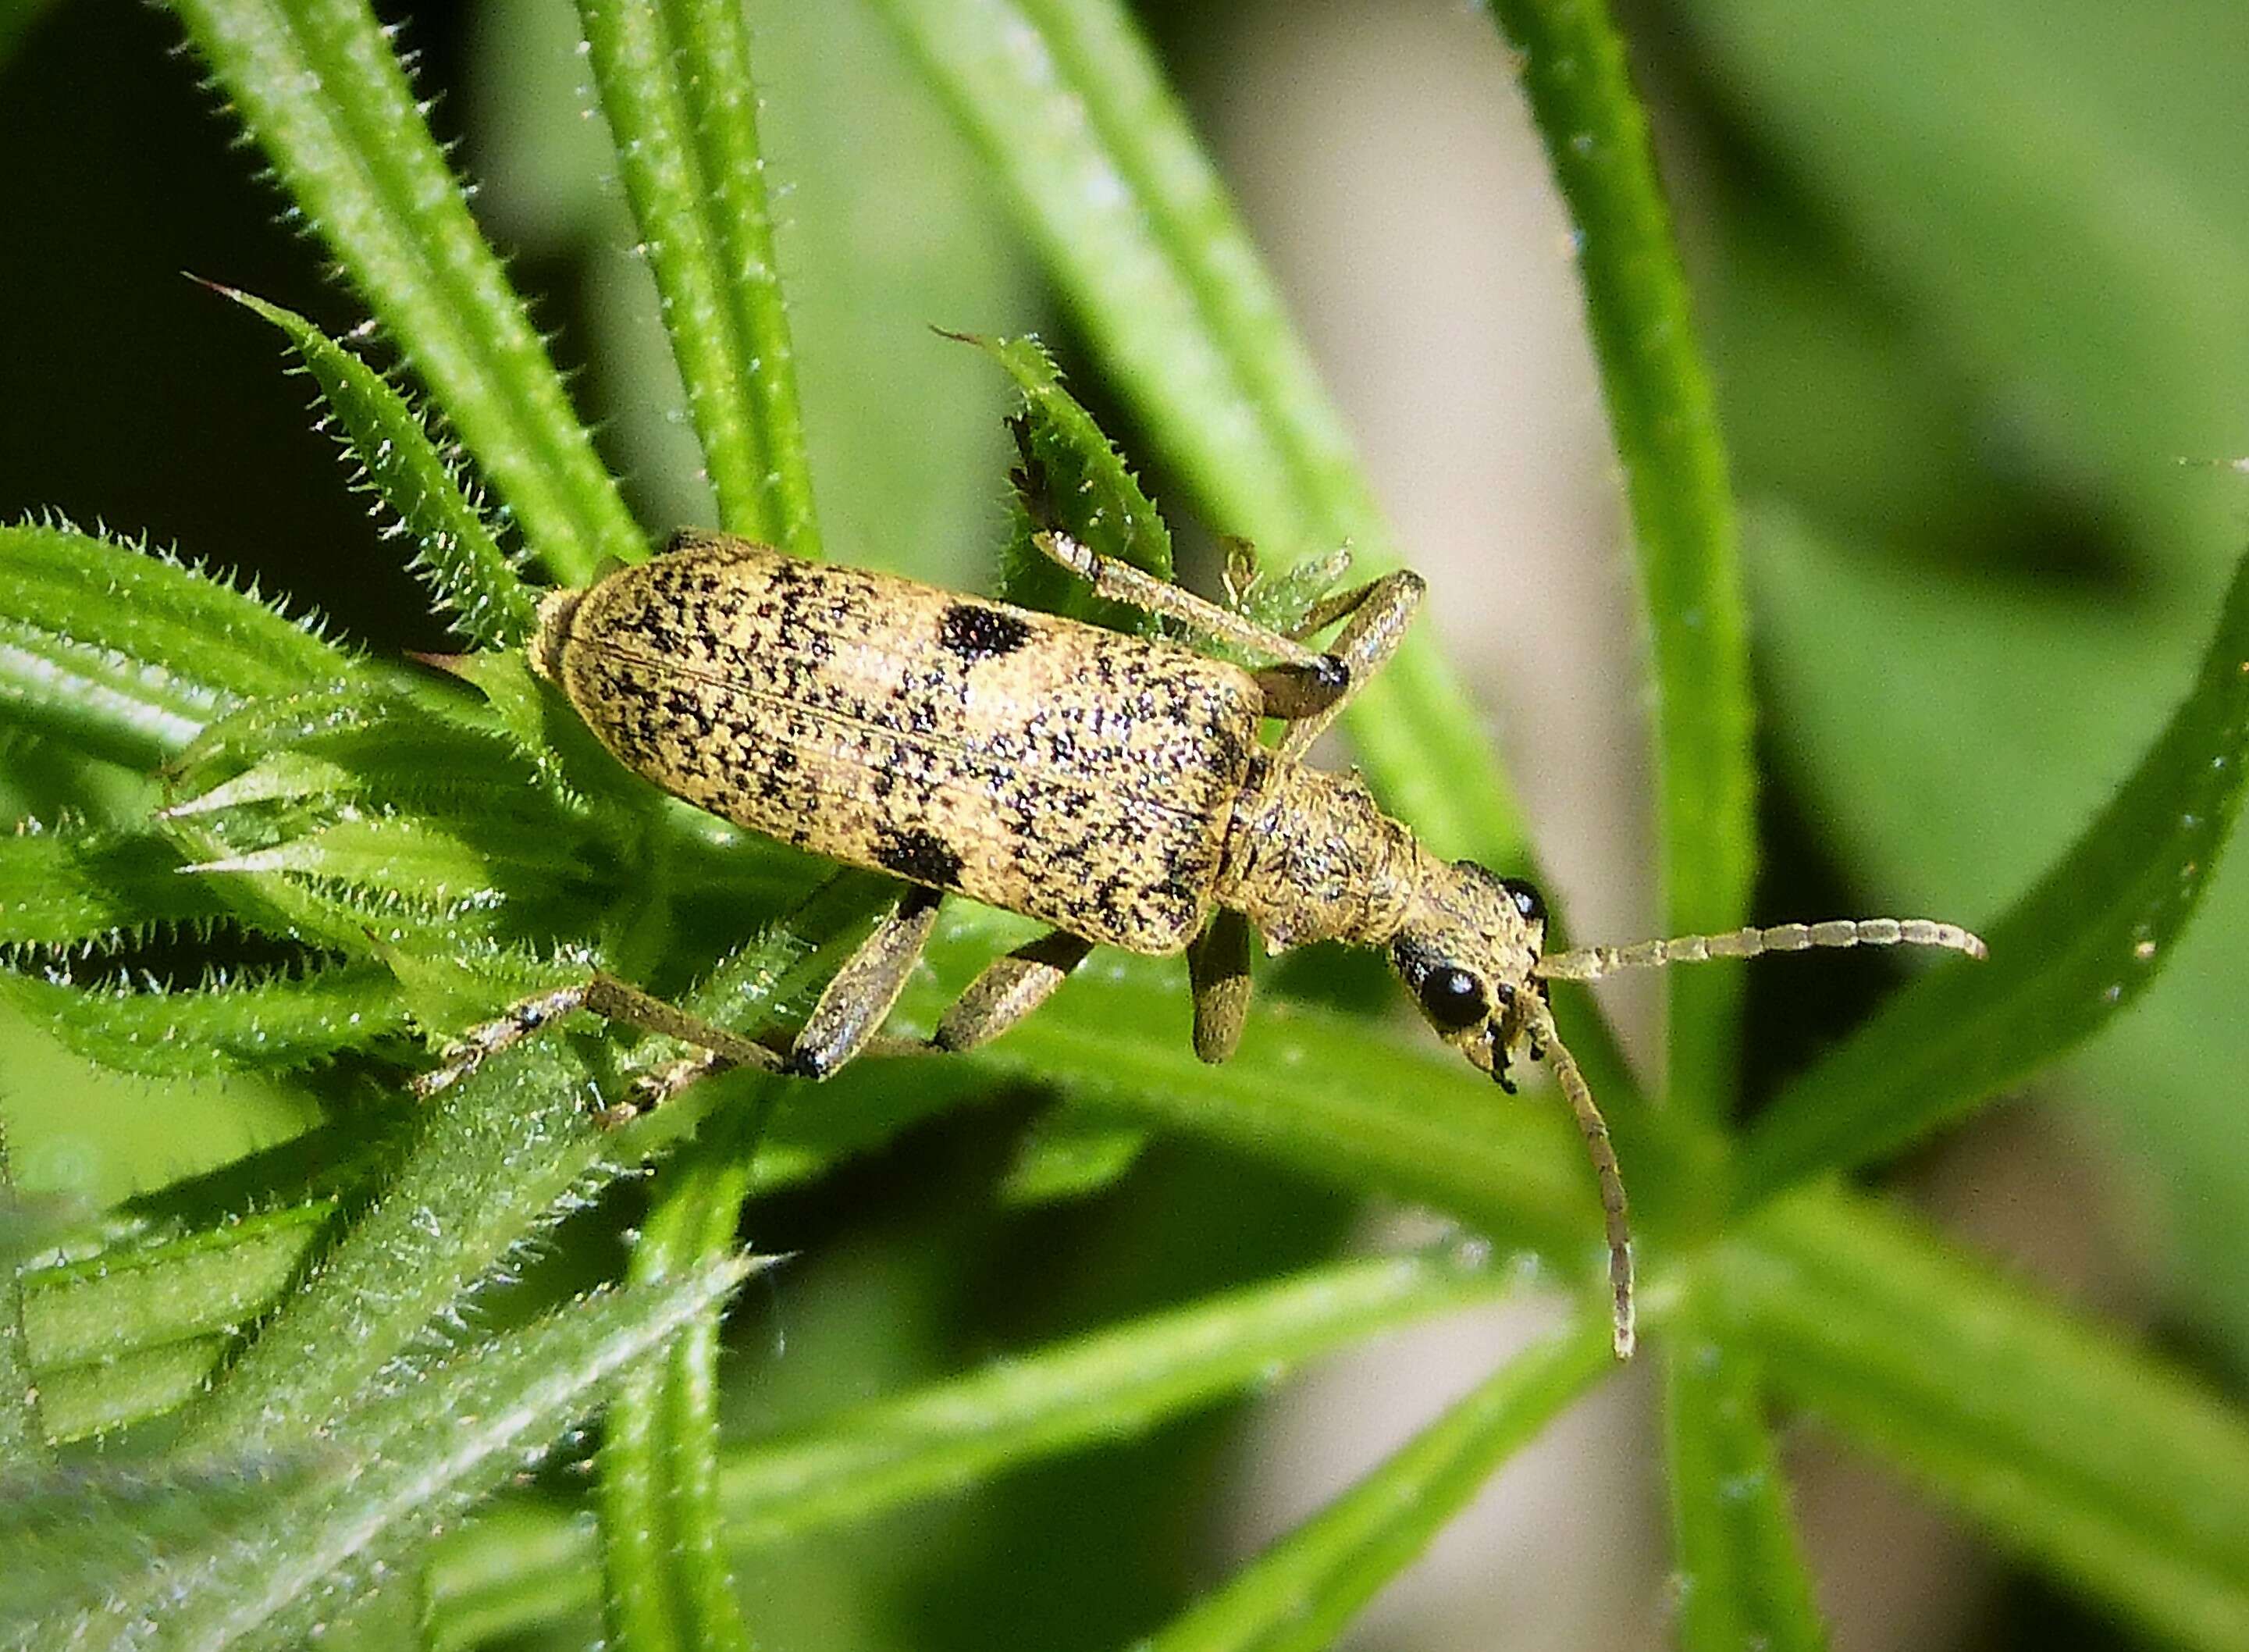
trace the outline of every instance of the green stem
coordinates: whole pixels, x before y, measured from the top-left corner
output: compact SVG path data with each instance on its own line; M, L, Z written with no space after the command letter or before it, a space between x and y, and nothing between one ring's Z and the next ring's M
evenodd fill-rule
M618 1642L641 1652L705 1648L746 1652L753 1643L736 1600L723 1546L724 1521L719 1505L717 1384L719 1326L717 1307L691 1322L666 1353L628 1376L609 1409L600 1459L601 1530L610 1625ZM771 1100L770 1091L753 1106L720 1112L664 1170L655 1204L633 1249L629 1277L636 1284L660 1284L730 1252Z
M1674 1320L1665 1344L1665 1423L1670 1475L1680 1644L1689 1652L1731 1652L1755 1646L1776 1652L1815 1652L1827 1641L1795 1530L1774 1442L1763 1418L1761 1378L1746 1347L1724 1338L1690 1290L1690 1299Z
M662 312L725 527L814 556L820 549L788 331L774 260L758 136L746 22L737 9L707 0L579 0L580 17L628 193L658 290Z
M1492 11L1516 52L1530 108L1576 230L1585 306L1617 451L1625 470L1654 654L1654 734L1666 925L1673 933L1726 930L1743 921L1755 871L1752 718L1737 527L1709 376L1696 343L1687 288L1655 166L1646 114L1631 85L1622 42L1600 0L1496 0ZM1731 1093L1742 987L1737 971L1680 972L1671 982L1670 1074L1674 1097L1709 1117Z
M634 561L644 554L640 535L571 406L560 375L496 255L480 234L381 24L361 0L181 0L179 15L309 226L324 240L408 356L519 521L531 547L566 583L587 581L606 556Z

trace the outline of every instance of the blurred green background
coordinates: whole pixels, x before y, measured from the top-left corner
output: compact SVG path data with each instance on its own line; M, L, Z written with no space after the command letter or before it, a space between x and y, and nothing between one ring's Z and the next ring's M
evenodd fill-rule
M1912 908L1974 924L1995 915L2076 834L2181 694L2249 525L2249 9L2232 3L1700 0L1623 12L1657 121L1749 520L1769 788L1764 918ZM1152 3L1142 13L1270 246L1411 547L1425 547L1445 631L1479 679L1580 932L1647 921L1628 573L1558 215L1488 18L1462 5ZM360 317L284 222L160 12L117 0L0 1L0 513L52 508L252 574L383 650L440 641L395 547L377 540L266 329L180 276L224 279L345 331ZM1143 451L974 168L878 20L856 4L750 0L821 504L833 554L973 585L987 579L1001 533L1006 389L980 356L933 340L925 325L1048 334L1129 451ZM1332 1195L1202 1147L1161 1146L1118 1192L1084 1205L1022 1212L994 1204L1021 1112L957 1120L802 1198L754 1213L752 1237L804 1255L732 1328L743 1346L787 1350L735 1403L760 1421L1333 1249L1355 1219ZM1908 1191L2060 1290L2135 1320L2236 1390L2249 1365L2249 869L2233 864L2158 988L2045 1089L1902 1167ZM1302 1428L1234 1415L1014 1477L990 1493L768 1561L767 1643L829 1648L1112 1645L1155 1622L1299 1494L1270 1463L1321 1456ZM647 288L581 79L567 0L487 0L404 16L441 130L485 187L478 201L652 527L706 514ZM1501 1483L1494 1518L1518 1535L1557 1483L1582 1486L1527 1607L1520 1559L1447 1566L1356 1631L1361 1646L1635 1646L1661 1640L1652 1510L1630 1463L1647 1447L1627 1397ZM2122 1635L2011 1576L1907 1497L1815 1456L1799 1465L1808 1534L1841 1646L2115 1644ZM0 1028L0 1099L22 1183L106 1202L287 1136L313 1116L285 1088L240 1082L182 1092L92 1074L15 1022ZM1902 965L1858 958L1755 968L1748 1105L1866 1010ZM0 747L0 814L50 816L72 804L29 749ZM629 1208L566 1228L561 1256L603 1256Z

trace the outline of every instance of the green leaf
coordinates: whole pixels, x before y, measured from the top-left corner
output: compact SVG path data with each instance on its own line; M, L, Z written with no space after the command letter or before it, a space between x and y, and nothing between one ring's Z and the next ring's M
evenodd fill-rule
M1186 1411L1277 1378L1306 1359L1363 1336L1503 1292L1510 1278L1475 1253L1434 1252L1333 1263L1157 1314L996 1363L985 1370L844 1412L785 1435L730 1449L721 1476L729 1542L745 1545L781 1542L970 1484L1012 1466L1090 1445L1136 1436ZM561 1518L518 1511L497 1531L477 1526L444 1543L431 1566L431 1593L444 1619L513 1604L518 1615L485 1619L494 1628L522 1628L540 1612L567 1605L591 1564L591 1534ZM538 1569L509 1573L500 1550Z
M107 1644L126 1635L150 1649L299 1643L316 1624L371 1587L430 1533L552 1443L617 1377L723 1298L753 1269L750 1258L731 1257L668 1285L597 1291L527 1327L435 1364L420 1379L335 1418L303 1464L313 1472L264 1490L245 1507L225 1506L183 1536L168 1530L127 1566L82 1570L70 1605L51 1607L27 1626L35 1644ZM113 1545L134 1525L176 1525L196 1507L194 1492L101 1534Z
M1088 587L1035 548L1030 536L1047 527L1060 527L1099 554L1118 559L1167 582L1174 576L1170 532L1118 449L1063 383L1058 368L1036 338L990 339L950 334L977 348L1008 372L1022 396L1022 405L1010 423L1021 459L1010 506L1011 535L1002 562L1001 594L1010 601L1130 632L1153 632L1158 622L1145 611L1096 597ZM1025 487L1036 487L1035 499L1026 499ZM1034 521L1032 507L1048 519Z
M930 77L1006 189L1019 220L1166 458L1186 477L1216 527L1249 537L1279 563L1348 542L1370 573L1397 566L1397 553L1332 407L1224 189L1130 19L1112 0L881 0ZM1468 698L1424 631L1416 633L1347 714L1358 754L1378 790L1445 857L1473 854L1496 865L1522 859L1521 826Z
M2158 1636L2210 1649L2249 1648L2249 1427L2238 1409L2109 1335L2066 1316L1865 1198L1812 1192L1771 1205L1715 1255L1726 1310L1776 1389L1976 1518L1998 1544L2145 1624Z
M84 1259L24 1274L24 1323L32 1366L44 1380L70 1366L95 1366L189 1339L230 1334L271 1311L336 1215L334 1200L321 1200L229 1221L217 1227L154 1243L113 1249Z
M1698 1305L1673 1319L1665 1348L1666 1413L1680 1644L1689 1652L1788 1652L1824 1648L1827 1642L1788 1505L1787 1487L1762 1414L1762 1382L1753 1357L1744 1346L1724 1339Z
M72 830L23 831L0 838L0 945L57 948L138 936L156 925L206 922L223 916L227 909L204 882L181 875L181 858L167 843L154 836Z
M499 648L522 643L536 623L536 601L500 548L459 477L457 464L438 448L406 397L366 363L293 313L229 287L217 290L266 320L286 335L320 387L322 398L342 427L346 446L360 465L364 485L379 497L417 547L411 565L426 580L439 607L453 616L454 629L477 647Z
M2191 915L2235 819L2249 754L2249 558L2243 561L2193 688L2130 778L2067 855L1985 934L1992 954L1986 964L1942 967L1892 999L1860 1032L1792 1084L1752 1130L1743 1153L1743 1196L1762 1198L1823 1167L1864 1162L1920 1137L2080 1042L2142 990L2163 963Z
M1586 310L1615 444L1626 475L1652 644L1654 753L1660 797L1658 831L1667 926L1671 933L1726 931L1745 920L1755 870L1754 771L1745 608L1733 502L1709 373L1698 345L1685 281L1656 169L1647 116L1630 83L1623 42L1599 0L1499 0L1491 10L1515 50L1520 79L1576 231ZM1742 984L1737 971L1685 972L1670 977L1669 1083L1675 1097L1707 1118L1732 1097Z
M325 241L416 370L520 527L531 548L564 583L585 583L605 557L629 561L645 554L641 536L571 408L559 375L423 119L385 30L361 0L189 0L177 10L196 46L312 231Z
M277 1420L315 1418L338 1408L538 1229L701 1116L695 1097L684 1098L629 1130L604 1133L591 1119L600 1096L622 1094L625 1080L610 1067L594 1065L571 1043L552 1032L499 1054L426 1104L416 1136L373 1201L310 1281L289 1298L189 1424L192 1436L205 1446L258 1437ZM727 1024L754 1034L761 1018L836 967L840 944L831 932L870 910L870 891L888 889L887 879L842 879L810 898L767 946L787 952L786 964L768 969L771 953L758 948L739 970L722 971L692 1008L726 994L736 1008ZM652 1063L678 1050L654 1041L641 1060Z
M0 974L0 994L78 1054L116 1070L155 1076L299 1068L351 1051L368 1050L407 1031L406 1008L389 973L375 966L358 965L207 981L194 989L136 988L127 983L84 988L58 981Z
M776 266L758 132L747 24L739 6L706 0L664 0L660 4L580 0L579 13L627 194L660 295L664 319L725 528L815 558L821 551L787 318Z
M1152 1652L1313 1652L1326 1646L1379 1590L1417 1556L1443 1524L1472 1497L1494 1470L1611 1367L1607 1326L1579 1325L1521 1353L1337 1499L1270 1547L1221 1587L1144 1643Z
M98 1363L66 1366L38 1373L40 1421L49 1440L58 1445L91 1439L178 1410L205 1388L217 1373L231 1339L224 1336L209 1334L108 1357Z
M19 1212L4 1118L0 1119L0 1479L38 1463L43 1455L38 1400L24 1311L24 1299L19 1261L25 1220Z
M1104 1121L1073 1109L1043 1114L1023 1137L999 1191L1003 1201L1021 1207L1067 1201L1104 1191L1129 1173L1148 1145L1149 1132L1142 1128Z
M205 723L249 699L342 686L354 669L348 655L258 600L173 560L59 527L0 526L0 716L132 767L150 767L195 737Z

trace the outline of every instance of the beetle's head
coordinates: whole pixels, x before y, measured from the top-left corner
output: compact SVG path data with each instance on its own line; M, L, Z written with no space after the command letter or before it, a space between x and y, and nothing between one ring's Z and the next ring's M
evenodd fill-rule
M1542 967L1547 928L1544 903L1531 884L1496 875L1474 862L1458 861L1425 870L1407 917L1391 940L1392 960L1402 981L1438 1035L1511 1094L1510 1063L1519 1055L1535 1062L1548 1059L1573 1109L1597 1174L1606 1223L1613 1311L1613 1341L1618 1358L1629 1358L1634 1341L1633 1261L1624 1192L1605 1124L1580 1071L1556 1034Z
M1519 1052L1540 1059L1550 1024L1537 967L1544 945L1546 911L1537 891L1527 882L1500 877L1471 860L1442 864L1422 882L1409 915L1391 942L1391 960L1406 988L1439 1036L1511 1091L1510 1061Z

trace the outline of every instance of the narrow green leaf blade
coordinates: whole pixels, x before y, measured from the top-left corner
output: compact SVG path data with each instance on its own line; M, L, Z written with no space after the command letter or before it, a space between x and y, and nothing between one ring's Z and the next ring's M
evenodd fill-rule
M2147 987L2193 913L2237 816L2249 752L2249 559L2243 560L2194 686L2136 771L2062 859L1988 932L1989 962L1942 967L1892 999L1858 1034L1791 1084L1750 1132L1743 1159L1741 1194L1752 1201L1826 1167L1866 1162L1922 1136L2081 1041Z
M210 1523L186 1542L159 1542L141 1562L120 1574L90 1578L76 1608L50 1613L38 1624L41 1644L131 1644L150 1648L221 1648L256 1637L261 1645L301 1636L372 1587L418 1540L546 1448L622 1373L728 1293L754 1264L737 1256L704 1268L672 1284L596 1292L525 1329L437 1364L420 1380L340 1417L324 1433L319 1456L352 1471L318 1473Z
M12 1002L74 1051L115 1070L157 1076L297 1069L378 1045L407 1031L409 1020L395 981L379 967L361 964L206 984L194 989L135 989L128 984L82 988L62 981L0 974L0 999Z
M38 1374L40 1421L49 1441L58 1445L92 1439L180 1409L202 1391L219 1368L230 1339L210 1334L121 1353L97 1363L66 1366Z
M1326 1646L1379 1589L1416 1557L1441 1526L1468 1501L1496 1467L1612 1366L1607 1326L1578 1325L1521 1353L1340 1497L1253 1561L1216 1593L1143 1643L1151 1652L1313 1652Z
M1003 186L1024 229L1168 461L1186 476L1215 526L1255 540L1278 565L1348 542L1370 574L1397 566L1397 554L1342 426L1221 182L1126 12L1111 0L883 0L882 5ZM1464 692L1425 632L1416 631L1387 670L1353 702L1348 718L1359 756L1379 791L1441 853L1509 864L1523 857L1518 816Z
M1153 632L1157 621L1141 610L1101 599L1032 545L1032 533L1049 526L1064 528L1088 547L1167 581L1173 577L1173 547L1168 528L1114 444L1066 387L1050 354L1035 337L987 339L953 334L976 347L1010 374L1022 396L1022 407L1010 422L1020 458L1011 506L1011 536L1002 561L1001 594L1010 601L1131 632ZM1034 508L1048 520L1034 521Z
M190 740L209 720L247 699L342 685L353 671L349 656L255 598L173 560L54 526L0 526L0 716L133 767L150 767Z
M210 921L228 910L204 883L182 875L180 857L156 836L53 829L0 836L0 946L58 948L138 934L156 925Z
M739 8L706 0L670 0L655 4L580 0L578 13L624 185L661 298L664 320L725 528L815 557L820 548L787 323L773 249L746 19Z
M859 1519L986 1478L1006 1469L1094 1443L1135 1436L1180 1414L1276 1378L1313 1357L1374 1332L1496 1295L1509 1288L1510 1277L1475 1255L1434 1252L1332 1263L1207 1299L1010 1359L981 1371L842 1413L791 1434L728 1450L720 1483L729 1542L741 1546L774 1543ZM526 1628L533 1608L586 1575L593 1559L591 1534L563 1519L519 1511L498 1532L476 1527L444 1544L433 1566L430 1591L444 1619L467 1613L497 1629ZM502 1552L528 1552L542 1589L506 1566Z
M32 1366L45 1376L73 1366L93 1366L190 1338L232 1333L272 1309L335 1215L334 1201L321 1200L239 1218L220 1226L150 1245L107 1251L85 1260L31 1270L24 1276L24 1321Z
M1724 1306L1777 1390L1972 1516L2001 1545L2182 1644L2213 1649L2249 1649L2249 1422L2207 1391L2112 1337L2047 1305L1868 1199L1814 1191L1771 1204L1716 1255Z
M41 1421L26 1322L17 1229L23 1225L8 1148L5 1119L0 1119L0 1477L30 1468L44 1456Z
M200 52L312 229L325 240L410 361L520 526L532 549L564 583L584 583L606 557L633 561L645 554L641 537L571 407L559 374L496 256L478 231L461 189L421 115L384 28L361 0L186 0L177 10Z
M503 648L522 644L536 623L535 596L523 583L466 492L456 465L439 449L406 397L355 354L334 342L299 315L246 293L221 286L217 290L272 324L287 337L315 381L368 485L416 544L414 568L423 575L441 608L451 613L456 630L477 648Z
M586 1105L588 1068L559 1040L533 1041L499 1057L429 1104L422 1128L368 1209L339 1240L322 1269L288 1298L217 1387L186 1418L189 1435L199 1450L244 1445L279 1427L285 1439L306 1421L336 1411L511 1249L532 1235L595 1162L600 1145Z
M1828 1643L1788 1506L1787 1490L1772 1439L1762 1418L1762 1380L1749 1350L1723 1336L1698 1306L1674 1318L1665 1342L1666 1421L1680 1644L1689 1652L1740 1652L1754 1647L1778 1652L1816 1652Z
M1739 536L1716 405L1655 163L1646 114L1632 86L1621 38L1599 0L1498 0L1491 12L1515 49L1522 86L1578 235L1579 272L1613 437L1627 479L1653 653L1654 756L1660 789L1659 834L1667 926L1671 933L1723 932L1745 920L1755 870L1752 714ZM1742 985L1737 971L1681 971L1670 976L1670 1087L1675 1098L1709 1117L1731 1097Z

